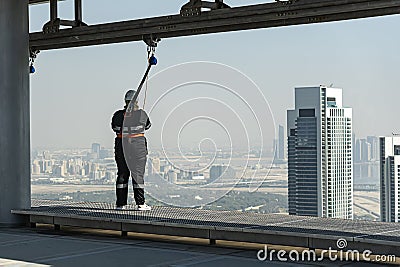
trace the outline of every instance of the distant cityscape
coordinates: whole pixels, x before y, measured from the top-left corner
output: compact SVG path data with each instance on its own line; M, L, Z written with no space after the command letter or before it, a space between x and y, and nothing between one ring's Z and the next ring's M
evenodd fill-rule
M225 199L205 206L202 208L223 209L230 209L269 213L274 212L285 212L287 204L285 194L287 186L285 164L272 165L268 164L263 165L259 163L261 154L256 150L252 150L250 156L248 151L234 152L232 159L229 152L219 151L209 167L211 159L215 156L214 152L203 152L204 158L195 164L187 163L188 158L196 159L200 156L194 152L187 152L184 159L179 153L171 153L169 160L173 160L174 164L166 159L159 156L161 152L151 152L148 158L146 173L146 187L154 186L150 179L155 176L161 177L170 183L184 186L203 185L215 182L216 191L226 188L235 187L235 192L227 195ZM33 198L39 198L78 201L115 202L114 192L117 170L112 149L105 148L94 142L90 148L86 149L54 150L33 150L32 159L32 178ZM255 179L265 179L269 172L271 178L261 185L260 192L252 194L248 192L248 184L255 172L260 176ZM158 189L169 198L185 198L174 192ZM163 205L157 199L153 199L149 196L151 204ZM261 162L272 162L272 158L261 158ZM205 197L199 192L198 198ZM216 181L223 178L223 183ZM233 199L228 202L226 198Z
M295 89L295 109L288 111L287 128L279 124L275 143L275 156L262 156L256 148L249 151L236 151L232 157L228 152L218 150L214 160L215 152L205 153L202 160L196 160L196 165L187 160L200 157L193 151L184 156L177 153L172 158L165 158L160 151L153 151L149 154L146 172L147 181L155 174L171 184L184 185L202 185L215 183L215 189L226 187L233 187L233 194L228 195L241 205L230 204L233 209L261 212L280 212L298 215L356 219L392 221L398 222L400 211L399 201L400 173L400 137L392 137L382 138L375 136L360 138L355 135L353 128L352 110L343 106L342 89L321 86ZM52 150L32 150L32 182L34 195L39 198L44 196L64 200L75 200L82 197L76 194L85 191L85 197L97 201L113 201L113 191L117 174L113 149L105 148L94 142L89 149ZM257 197L245 191L251 183L258 183ZM204 208L222 209L224 200L218 200ZM52 185L64 186L64 190L57 191L47 190ZM263 199L276 199L279 203L266 203ZM248 196L239 201L237 193ZM260 205L253 202L254 198L264 203ZM250 161L246 165L245 160L249 155ZM223 183L216 183L223 176ZM165 192L173 197L181 196ZM88 195L96 194L98 199ZM154 199L153 203L163 204ZM252 180L255 172L258 176ZM94 188L87 192L88 187Z
M52 151L48 150L41 151L35 150L32 155L32 164L31 168L32 178L32 183L39 184L114 184L117 173L117 168L114 157L113 150L102 147L97 143L93 143L91 149L56 150ZM167 159L149 155L147 165L146 176L157 174L172 183L176 183L184 181L197 181L200 183L213 182L223 175L227 176L231 179L236 179L236 171L230 166L223 164L213 164L209 170L199 171L189 169L203 169L206 164L199 163L195 166L187 165L184 170L176 168ZM223 162L225 157L224 153L220 151L217 157ZM244 151L243 159L249 155ZM238 158L242 158L239 152ZM254 168L262 168L259 165ZM256 154L252 156L256 159Z
M82 184L114 184L115 182L117 169L113 155L113 150L102 148L100 144L93 143L91 149L58 150L50 151L49 150L41 151L34 150L32 154L32 184L47 184L51 183L55 184L59 183Z

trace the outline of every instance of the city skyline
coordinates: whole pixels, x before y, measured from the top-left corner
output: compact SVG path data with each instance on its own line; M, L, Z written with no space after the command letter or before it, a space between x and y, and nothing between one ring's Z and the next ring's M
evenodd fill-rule
M397 130L395 113L390 111L400 93L395 89L398 84L396 65L400 58L396 52L400 42L395 26L400 19L395 16L273 29L163 40L156 53L161 62L154 74L174 65L189 61L213 61L231 66L245 73L258 85L268 101L274 120L275 132L279 133L278 126L286 124L285 111L294 101L292 90L294 86L322 84L332 84L343 89L347 105L352 107L354 121L353 130L356 136L360 136L360 161L355 163L354 180L359 178L362 183L366 177L374 181L377 165L374 156L374 141L368 140L368 136L386 136ZM32 136L32 148L63 148L86 147L93 142L101 144L111 150L114 137L109 125L112 113L123 106L122 96L128 88L135 88L142 74L146 59L145 46L139 43L131 43L42 52L36 62L37 73L31 76ZM111 4L107 9L116 11L107 15L98 13L109 3L92 3L88 0L84 18L88 25L116 20L176 13L181 3L163 3L155 8L150 9L151 4L144 3L140 11L134 8L134 4L126 1L117 6ZM35 6L31 8L30 26L32 31L40 30L48 14L47 6ZM161 150L160 139L153 130L148 133L150 149ZM149 93L150 99L161 95L168 88L154 87L150 82ZM60 3L60 15L65 16L71 7L71 3ZM201 131L191 131L188 136L198 141ZM244 4L240 1L230 1L233 6ZM157 119L161 112L157 111L150 116ZM257 133L249 127L249 134L254 137ZM239 114L242 110L235 107L234 102L225 102L233 105ZM249 50L248 40L254 40ZM48 127L46 121L52 121L52 127ZM162 124L156 122L155 127L162 128ZM201 109L201 106L192 106L192 109ZM215 96L213 90L208 96ZM249 94L251 100L256 97ZM217 132L215 127L209 130ZM257 50L257 61L254 55ZM253 105L256 109L261 105ZM194 93L190 97L198 96Z
M91 147L81 150L77 149L71 150L42 151L34 154L32 159L34 164L38 164L38 169L47 161L48 167L44 173L32 173L32 182L34 197L41 199L76 200L80 201L82 196L87 200L96 202L113 201L113 190L115 186L115 175L116 169L114 159L110 157L103 159L96 159ZM248 192L247 202L252 203L247 206L249 210L260 212L264 210L261 204L257 204L255 199L268 192L270 199L272 195L281 196L287 201L287 168L285 162L281 162L268 171L268 166L258 166L254 160L249 164L250 170L258 169L257 171L262 173L269 172L269 178L261 185L256 194L248 193L249 180L247 178L231 189L238 194ZM152 175L160 172L164 178L170 182L176 182L190 185L194 183L203 184L212 181L210 170L203 172L174 170L165 158L158 158L157 153L149 156L147 168L147 174ZM379 199L372 201L376 194L378 197L379 187L361 179L359 184L355 184L356 199L355 214L358 219L376 220L379 210ZM236 170L246 161L238 161L242 156L238 153L232 160L231 166ZM285 212L288 204L280 203L277 207L281 208L280 212ZM58 172L62 165L65 172L61 178ZM214 166L220 166L229 167L219 160ZM224 202L224 198L212 206L217 207ZM373 216L369 214L368 210L373 212ZM238 180L242 174L238 172ZM168 192L174 196L176 192ZM109 150L110 156L113 150ZM269 203L269 207L274 203ZM52 173L53 169L57 172Z

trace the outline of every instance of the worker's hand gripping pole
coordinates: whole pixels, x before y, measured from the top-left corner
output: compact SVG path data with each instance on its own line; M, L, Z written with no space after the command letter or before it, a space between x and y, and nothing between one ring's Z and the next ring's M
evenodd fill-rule
M148 61L148 65L147 69L135 94L131 101L133 104L136 101L142 89L144 84L146 81L150 71L152 67L153 66L157 65L158 62L157 59L154 54L155 54L155 47L150 47L149 45L148 50L148 56L149 54ZM150 55L151 52L151 57Z

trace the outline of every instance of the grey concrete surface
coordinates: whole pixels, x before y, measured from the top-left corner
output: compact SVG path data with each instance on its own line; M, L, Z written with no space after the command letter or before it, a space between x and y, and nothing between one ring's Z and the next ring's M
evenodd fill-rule
M336 249L338 240L346 240L346 250L370 251L378 255L395 255L400 258L400 229L396 223L390 223L310 217L292 216L281 214L263 214L229 211L215 211L195 209L164 207L154 206L151 211L143 212L132 209L120 211L116 211L114 205L109 203L72 202L48 201L40 200L38 204L34 199L31 209L11 211L14 213L30 217L30 223L39 223L52 224L56 226L67 226L84 227L93 229L118 230L123 234L129 232L201 238L210 240L258 243L262 244L266 243L274 245L304 247L314 249Z
M28 12L28 0L1 0L0 3L0 204L0 224L17 224L22 222L26 218L9 213L11 209L22 208L29 208L31 199L30 182L30 110L28 61L29 57Z
M164 266L228 266L232 267L255 266L380 266L366 263L332 262L327 261L312 263L280 262L276 260L272 262L268 261L261 262L256 258L257 249L230 248L215 246L200 245L193 243L185 243L173 238L160 241L132 237L124 238L119 238L111 234L91 234L83 230L58 232L48 229L0 228L0 266L6 265L15 266L94 266L98 267L105 266L149 266L153 267Z

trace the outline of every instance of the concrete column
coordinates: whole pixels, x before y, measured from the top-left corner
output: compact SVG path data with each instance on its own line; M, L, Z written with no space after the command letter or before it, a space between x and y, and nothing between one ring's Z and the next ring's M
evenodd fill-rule
M0 224L19 224L23 222L22 218L11 214L9 210L14 209L29 208L31 203L30 176L30 106L28 62L29 52L28 5L28 0L0 0Z

